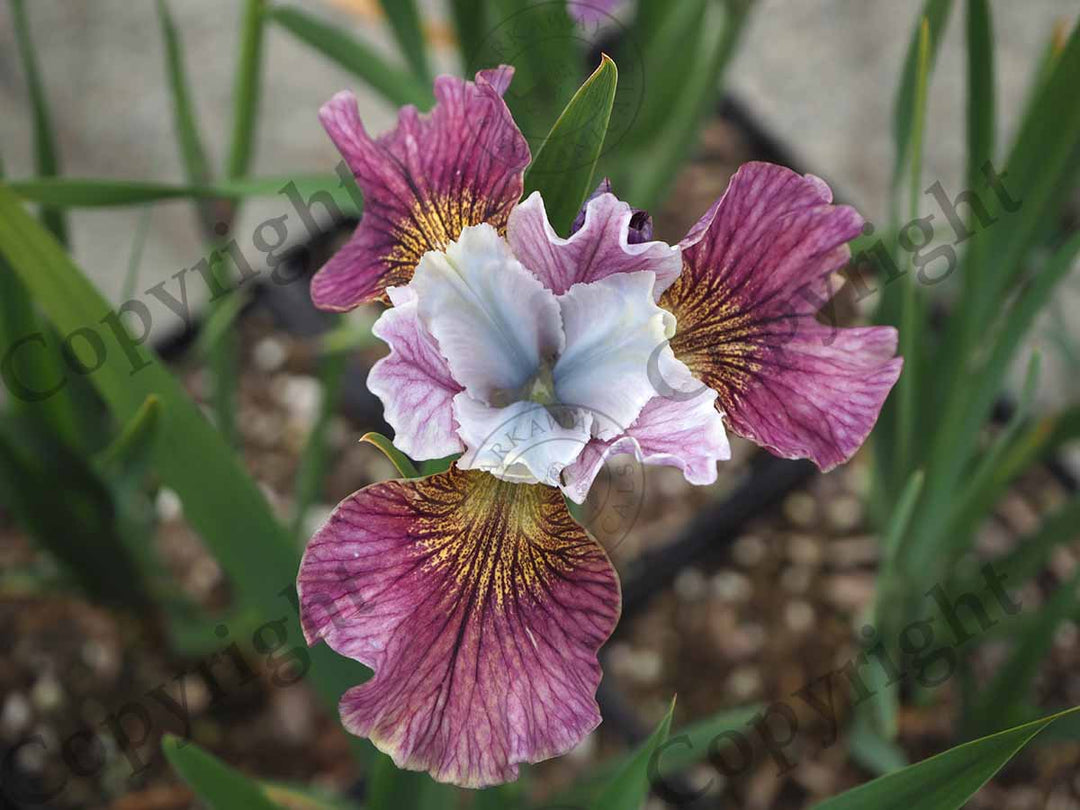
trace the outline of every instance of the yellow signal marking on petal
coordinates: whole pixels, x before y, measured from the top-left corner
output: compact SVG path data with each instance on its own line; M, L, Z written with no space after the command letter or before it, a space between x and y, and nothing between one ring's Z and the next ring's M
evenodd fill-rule
M760 325L719 280L720 273L705 272L695 275L684 265L684 270L673 285L663 293L659 305L676 316L677 324L676 331L670 342L673 353L696 375L719 394L716 405L720 409L731 409L738 400L739 393L746 390L762 367L759 360L765 344Z
M426 567L449 573L479 610L491 600L499 607L528 595L540 598L546 584L555 577L569 573L587 558L604 552L571 517L558 490L550 486L507 483L479 470L463 471L453 468L448 473L413 481L407 491L416 517L416 539Z
M402 219L392 225L394 245L383 259L389 269L379 282L382 288L407 284L422 256L428 251L445 249L458 238L465 227L488 222L502 235L505 231L509 210L492 210L488 200L477 196L469 189L463 189L456 195L427 195L416 200L408 217Z

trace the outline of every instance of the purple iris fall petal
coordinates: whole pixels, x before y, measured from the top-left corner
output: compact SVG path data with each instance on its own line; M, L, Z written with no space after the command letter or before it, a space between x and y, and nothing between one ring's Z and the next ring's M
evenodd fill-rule
M452 470L429 478L373 484L342 502L309 545L301 565L298 582L303 630L309 643L323 638L331 648L374 669L373 679L346 692L339 707L347 730L368 738L401 768L428 771L435 779L469 787L493 785L515 779L518 763L539 761L569 751L601 721L594 695L601 676L596 652L614 628L621 608L619 580L603 549L572 519L557 488L510 484L482 472Z
M353 236L312 280L312 299L320 308L344 312L366 301L386 300L386 287L406 285L424 252L445 249L467 225L489 222L501 231L522 193L524 168L530 160L529 149L502 98L514 70L505 66L477 73L475 83L444 75L435 80L436 104L431 113L421 116L411 104L401 109L395 130L372 140L361 123L355 96L347 91L336 94L322 109L319 117L351 169L364 196L365 213Z
M656 292L658 296L674 282L683 267L678 249L659 241L636 241L645 231L632 229L635 210L609 192L596 194L587 202L580 227L574 228L569 238L560 238L548 221L543 200L535 191L511 213L506 236L519 261L556 294L563 294L575 283L593 282L615 274L649 270L656 274Z
M827 276L847 262L850 254L846 243L859 233L864 220L850 207L832 205L832 193L823 181L773 164L751 163L739 168L725 193L683 241L684 272L661 299L661 305L676 315L678 326L670 346L695 375L719 393L718 404L732 430L784 457L807 457L825 471L850 458L866 439L903 364L895 355L897 336L891 327L836 329L817 322L816 315L826 301Z

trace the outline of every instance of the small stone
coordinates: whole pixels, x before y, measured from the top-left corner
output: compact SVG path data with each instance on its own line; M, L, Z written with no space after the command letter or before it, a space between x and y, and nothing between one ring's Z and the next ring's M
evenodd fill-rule
M158 492L155 503L156 511L159 518L162 522L169 522L177 520L182 516L183 510L182 503L176 492L166 487L161 487Z
M11 692L5 700L0 715L0 734L6 737L16 737L29 726L32 719L32 709L30 701L21 692Z
M31 701L36 708L43 712L50 712L59 707L64 701L64 693L61 684L51 672L47 672L38 678L31 692Z
M851 610L860 610L869 605L874 596L875 577L871 575L855 574L843 574L829 577L825 585L824 591L827 599L839 608Z
M94 639L85 641L81 649L81 657L84 663L99 676L106 677L114 676L119 672L120 662L114 651L108 646Z
M274 372L279 370L284 364L288 356L288 352L282 341L275 337L269 336L258 341L253 350L253 357L256 367L265 372Z
M757 670L751 666L740 666L731 673L727 680L727 689L736 699L745 700L757 695L762 686L762 680Z
M307 429L316 422L322 399L322 388L317 378L306 376L289 376L284 378L276 388L277 399L288 411L290 419L299 426Z
M807 592L813 578L813 573L810 569L792 566L784 569L780 577L780 584L781 588L789 593L796 594L803 594Z
M764 558L767 550L764 540L756 535L749 534L739 537L732 549L733 557L738 564L746 568L752 568L759 564Z
M765 629L760 625L752 623L735 627L718 637L720 649L725 658L732 660L741 660L749 658L757 653L763 648L766 638Z
M801 600L793 600L786 605L784 611L785 624L794 632L801 633L810 629L814 624L816 616L813 608L808 602Z
M849 532L859 527L863 518L862 505L858 499L850 495L840 495L826 502L826 515L828 522L833 529L843 532Z
M873 565L880 557L879 543L875 537L866 535L830 540L826 546L826 555L829 562L834 568L847 569Z
M782 506L782 511L784 515L792 524L801 528L809 528L814 525L817 517L817 505L813 497L808 492L798 491L787 496L784 500Z
M707 582L703 573L697 568L691 567L683 570L677 575L673 585L676 596L683 602L692 602L701 600L707 594Z
M752 586L750 580L744 575L737 571L731 570L723 570L714 575L710 584L710 590L714 598L724 602L737 603L745 602L752 594Z
M799 566L813 568L819 565L823 556L822 544L813 537L805 534L796 533L791 535L788 540L788 555L792 562Z

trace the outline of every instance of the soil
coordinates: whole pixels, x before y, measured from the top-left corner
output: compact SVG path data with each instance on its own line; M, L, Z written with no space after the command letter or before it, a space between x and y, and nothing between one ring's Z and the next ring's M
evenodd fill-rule
M695 807L804 808L871 777L846 735L831 741L828 724L791 695L857 656L857 634L873 593L879 548L864 511L870 460L864 451L853 462L788 494L778 506L754 518L728 543L697 559L620 626L604 653L607 722L572 754L532 769L531 790L550 796L654 726L677 693L676 729L727 708L783 701L795 711L800 733L784 751L791 765L781 775L777 760L759 747L749 768L728 779L707 763L692 769L683 785L704 791ZM69 590L54 566L0 515L0 650L0 740L5 749L34 734L44 745L23 747L15 759L19 774L47 787L67 779L63 793L45 805L12 795L11 768L5 764L4 783L11 806L132 810L180 810L195 804L158 752L161 732L186 733L227 762L262 778L348 791L356 785L345 734L304 687L274 688L263 674L219 700L198 667L221 642L208 640L207 651L174 652L162 615L134 615L94 605ZM283 333L266 310L257 308L240 321L239 420L244 460L283 517L289 519L299 455L317 412L316 343ZM733 438L734 458L713 488L690 488L675 470L647 468L633 520L614 529L597 517L610 508L611 489L600 487L584 514L620 569L671 542L699 511L723 498L744 478L755 450ZM969 805L976 808L1080 808L1080 743L1057 741L1028 748ZM723 190L734 167L757 154L740 129L720 121L706 129L701 161L679 178L673 197L681 204L657 217L657 237L675 241ZM393 470L374 448L356 443L364 431L379 428L377 411L356 408L333 419L329 432L331 467L319 504L304 521L314 527L336 501L366 484L393 476ZM158 495L158 551L185 592L205 606L226 606L229 588L219 568L186 525L176 497L164 491ZM1068 493L1054 477L1037 470L1015 486L984 530L981 547L999 554ZM898 741L912 762L943 750L954 740L957 693L955 678L933 692L933 703L902 710ZM1080 705L1080 629L1067 622L1038 675L1042 706ZM1023 591L1025 609L1033 607L1079 563L1080 548L1062 548L1034 587ZM187 730L148 694L183 677L193 722ZM206 374L191 359L177 367L190 391L205 400ZM73 734L89 727L105 745L104 767L90 767L103 751L84 747ZM982 644L975 661L976 673L1001 659L1000 643ZM87 765L79 777L58 752L72 738L68 759ZM118 749L124 735L143 742L126 755ZM841 720L851 708L836 689ZM381 356L376 347L361 362Z

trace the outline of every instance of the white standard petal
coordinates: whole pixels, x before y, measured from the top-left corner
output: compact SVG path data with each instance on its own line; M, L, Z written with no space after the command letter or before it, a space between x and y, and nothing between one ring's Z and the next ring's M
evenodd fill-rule
M494 408L476 400L463 391L453 401L454 414L459 426L459 434L467 448L457 463L459 468L484 470L503 480L519 483L559 485L562 470L575 461L590 439L592 416L586 411L571 408L547 407L530 401L521 401L502 408Z
M534 377L542 361L556 357L563 345L558 304L554 296L515 259L508 245L488 223L465 228L445 252L430 252L424 255L409 286L417 295L421 321L435 338L455 380L475 398L495 406L515 401L517 391Z
M637 417L647 402L657 394L649 373L650 364L655 366L675 328L674 317L654 303L654 275L651 271L613 275L590 284L576 284L558 298L567 345L552 371L557 402L585 409L594 415L594 434L602 438L610 438L623 432Z

